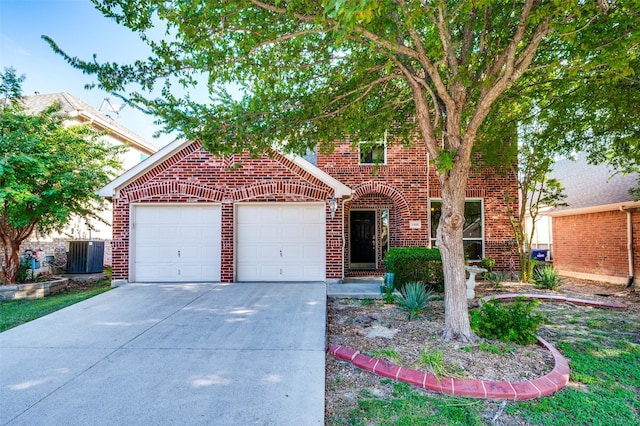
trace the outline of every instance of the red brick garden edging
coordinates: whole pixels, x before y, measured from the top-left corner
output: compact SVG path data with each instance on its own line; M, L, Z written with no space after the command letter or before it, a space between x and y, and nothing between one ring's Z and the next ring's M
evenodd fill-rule
M568 384L570 372L568 362L556 348L542 338L538 337L538 344L550 351L554 359L554 368L550 373L538 378L522 382L516 382L469 379L460 380L444 377L439 379L433 374L406 368L381 360L364 355L358 351L351 348L334 344L330 345L327 351L340 359L350 362L357 367L381 376L404 382L423 389L445 394L475 398L496 399L526 400L551 395ZM566 302L580 305L613 308L627 308L624 304L617 302L602 302L556 296L529 294L504 294L484 297L480 301L488 301L493 299L504 300L513 300L517 297L547 301Z

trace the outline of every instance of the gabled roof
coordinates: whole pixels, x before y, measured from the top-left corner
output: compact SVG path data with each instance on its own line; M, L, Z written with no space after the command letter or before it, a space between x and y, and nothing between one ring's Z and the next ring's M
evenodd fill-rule
M636 187L639 175L617 173L607 164L592 165L587 163L586 154L582 153L576 156L575 161L568 159L557 161L554 165L549 177L557 179L564 186L564 192L567 196L564 202L569 205L550 210L548 214L554 216L589 213L616 210L621 208L640 207L640 202L636 202L630 194L629 189Z
M83 122L88 122L101 131L105 131L114 137L148 155L155 153L158 149L155 145L147 141L143 138L92 106L65 92L45 94L22 97L22 103L26 110L33 113L39 113L55 102L59 104L62 112L70 116Z
M184 140L177 140L167 145L151 156L127 171L99 190L98 195L107 198L113 197L119 189L125 186L141 176L192 143L194 141ZM307 172L321 181L334 190L334 197L339 198L350 195L354 191L300 156L292 155L285 155L285 157Z

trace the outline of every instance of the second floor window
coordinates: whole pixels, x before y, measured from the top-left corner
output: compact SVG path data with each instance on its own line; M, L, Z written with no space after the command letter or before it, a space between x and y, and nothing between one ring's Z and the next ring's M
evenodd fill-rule
M375 164L382 165L386 164L386 143L383 141L371 143L372 142L363 142L359 144L359 164Z

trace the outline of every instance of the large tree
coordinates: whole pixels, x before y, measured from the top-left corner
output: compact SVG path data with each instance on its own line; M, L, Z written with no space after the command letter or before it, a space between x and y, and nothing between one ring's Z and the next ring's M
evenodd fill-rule
M258 152L276 144L283 150L301 152L318 146L325 151L348 134L353 142L379 139L386 130L409 142L417 132L437 170L442 196L442 214L437 233L437 244L442 253L445 279L445 339L474 340L467 312L462 234L465 193L473 148L479 136L492 131L486 118L513 85L529 71L536 74L543 68L572 69L574 59L568 51L573 44L599 37L630 40L638 36L628 22L637 23L638 0L619 0L610 7L607 1L545 0L490 1L486 0L321 0L231 0L225 1L93 0L103 14L141 34L153 54L132 64L100 63L97 58L87 61L67 55L49 39L50 44L74 66L97 76L98 85L157 115L169 130L177 130L187 137L200 140L213 153L230 153L245 149ZM575 58L579 66L599 60L603 50L591 49L589 58ZM165 26L167 40L153 39L148 29ZM225 89L232 83L245 94L238 100ZM627 53L606 51L610 57Z
M0 241L4 249L3 268L1 275L3 285L15 283L20 261L20 245L37 229L44 234L63 227L73 214L88 217L95 217L102 200L95 192L112 178L119 167L118 155L120 149L109 145L100 139L99 134L87 125L66 125L67 117L61 113L59 105L54 104L39 113L30 113L22 106L20 85L24 77L18 77L13 69L6 69L0 77Z

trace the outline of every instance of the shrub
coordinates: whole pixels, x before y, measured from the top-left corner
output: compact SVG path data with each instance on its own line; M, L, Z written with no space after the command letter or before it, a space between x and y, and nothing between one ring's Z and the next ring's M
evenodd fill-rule
M386 270L395 274L394 288L401 290L406 283L419 281L425 284L427 287L439 292L444 291L444 277L440 252L438 249L431 249L419 247L411 247L407 248L390 248L385 259Z
M562 285L563 279L559 276L557 271L553 267L549 266L545 266L545 267L535 270L534 276L533 280L536 287L550 290L554 290Z
M496 263L496 260L491 258L484 258L479 261L477 266L481 268L483 268L487 270L487 274L492 272L495 267Z
M396 297L395 293L393 295L394 287L390 285L382 285L381 288L381 293L383 297L385 304L391 304L395 303Z
M426 303L430 300L433 293L432 289L427 290L422 282L409 282L402 288L400 296L397 301L399 306L404 310L408 312L408 319L410 320L418 315L422 311L426 309Z
M18 272L16 276L16 282L21 283L26 282L28 278L33 278L33 272L30 264L27 259L21 259L20 264L19 262ZM31 275L31 277L28 276Z
M497 290L501 289L502 287L501 283L507 281L508 279L507 275L504 272L500 271L491 271L493 272L489 272L485 273L484 278L491 283L492 286Z
M534 300L527 302L522 298L517 298L514 303L501 305L497 300L493 300L484 304L478 309L471 312L471 323L473 331L481 336L486 338L522 344L532 344L537 341L536 334L537 330L544 320L544 316L532 312L539 302Z

